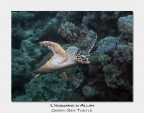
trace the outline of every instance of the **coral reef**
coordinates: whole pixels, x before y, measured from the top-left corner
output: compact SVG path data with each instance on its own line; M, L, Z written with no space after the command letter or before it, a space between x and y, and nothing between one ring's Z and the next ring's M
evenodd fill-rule
M118 21L118 28L121 35L121 37L122 37L129 40L130 41L132 41L133 33L133 15L127 15L129 16L120 17Z
M30 21L35 18L33 17L35 16L33 12L24 12L26 11L21 12L17 11L18 12L12 12L12 18L13 24L17 24L16 23L20 25L20 24L24 24L23 25L27 22L25 21Z
M120 43L117 47L117 49L118 50L114 51L114 62L115 62L125 63L123 62L131 63L133 59L132 55L133 57L133 44L131 43L129 43L125 45L121 44Z
M12 74L13 92L15 92L15 90L19 92L19 90L24 88L23 84L27 82L31 79L32 75L32 70L35 64L36 62L37 64L37 59L39 59L42 54L42 53L36 42L39 38L40 37L36 37L32 30L22 30L22 28L19 29L15 28L17 29L16 33L15 33L11 36L14 37L12 43ZM14 30L16 29L14 28L13 28Z
M96 30L99 35L99 37L113 36L117 36L117 35L119 31L118 30L117 21L120 17L125 16L132 14L132 12L128 12L112 11L104 11L100 12L86 12L85 15L84 15L82 20L84 24L86 24L90 29L95 30Z
M90 98L95 96L96 94L96 89L92 87L86 85L86 87L85 85L82 89L83 94L85 98Z
M120 39L117 37L109 36L107 37L103 38L105 39L100 40L98 44L96 45L98 46L96 52L96 53L101 54L109 53L113 52L113 51L117 46L119 42Z
M121 11L99 11L85 12L67 11L51 12L35 11L37 12L29 11L31 12L23 11L13 11L11 15L12 17L12 101L26 102L39 101L47 102L48 101L58 101L56 102L63 101L132 101L133 99L133 12ZM90 64L86 65L82 65L74 66L64 70L60 70L49 73L43 73L36 79L31 83L30 82L34 75L33 70L38 63L39 65L47 59L52 56L52 52L47 49L47 47L43 47L39 46L39 42L48 40L56 42L61 44L64 49L67 49L70 45L79 47L80 44L81 49L88 51L87 49L93 48L90 53ZM89 40L95 39L95 37L98 37L96 44L94 46ZM81 43L85 41L88 43Z
M63 79L59 78L53 74L43 74L42 76L37 79L36 80L36 81L26 85L26 95L23 95L15 98L13 101L83 101L84 99L80 94L73 92L71 88L66 87L66 83Z

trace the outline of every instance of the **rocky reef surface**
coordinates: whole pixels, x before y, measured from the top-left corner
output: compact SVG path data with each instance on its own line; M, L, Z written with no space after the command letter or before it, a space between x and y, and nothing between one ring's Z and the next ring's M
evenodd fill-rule
M37 101L41 102L42 101L85 101L133 101L133 12L120 11L84 12L63 12L31 11L16 11L11 13L12 19L12 101L29 102ZM79 65L68 68L62 71L57 71L48 73L44 73L36 79L31 83L30 82L34 75L33 71L35 68L45 56L51 56L52 52L45 47L41 47L39 44L40 41L48 40L53 41L59 43L62 47L66 49L71 45L79 46L82 42L97 33L98 39L92 50L90 54L90 65Z

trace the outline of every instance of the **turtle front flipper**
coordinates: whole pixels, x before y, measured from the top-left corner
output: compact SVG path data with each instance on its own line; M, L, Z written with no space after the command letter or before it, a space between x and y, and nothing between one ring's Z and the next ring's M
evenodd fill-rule
M96 42L98 36L96 35L98 34L93 31L91 29L88 33L86 38L83 42L80 47L81 49L87 51L87 52L91 52L91 51L93 48Z
M60 63L62 63L66 61L67 59L67 54L65 50L57 43L50 41L44 41L40 42L41 47L42 46L45 46L49 48L51 51L52 49L52 51L54 55L54 57L56 57L60 59L59 62Z

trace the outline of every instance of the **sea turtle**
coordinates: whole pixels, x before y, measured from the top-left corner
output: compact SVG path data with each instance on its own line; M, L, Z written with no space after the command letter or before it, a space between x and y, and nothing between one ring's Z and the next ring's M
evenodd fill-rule
M90 62L90 52L94 46L97 39L97 35L95 32L94 35L91 37L87 37L81 45L80 47L72 46L68 47L68 49L64 50L61 46L60 44L50 41L43 41L39 43L41 46L45 46L49 48L53 53L54 55L41 66L33 72L36 74L32 80L32 81L36 78L41 74L45 72L50 72L55 70L59 70L67 68L67 67L79 64L89 64Z

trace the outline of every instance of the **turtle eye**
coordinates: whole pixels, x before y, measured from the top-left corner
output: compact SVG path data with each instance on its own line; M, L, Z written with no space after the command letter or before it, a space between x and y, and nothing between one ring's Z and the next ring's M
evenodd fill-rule
M85 55L81 55L82 59L83 58L87 57Z

